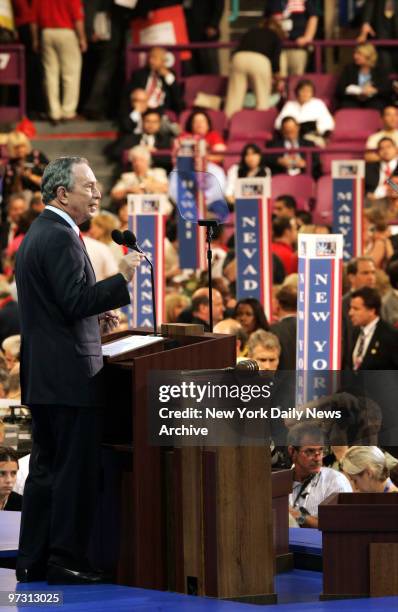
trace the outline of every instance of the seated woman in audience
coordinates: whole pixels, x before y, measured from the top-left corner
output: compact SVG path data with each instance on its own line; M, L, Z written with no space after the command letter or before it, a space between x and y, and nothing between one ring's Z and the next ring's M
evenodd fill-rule
M204 110L194 110L189 116L186 122L183 134L180 135L179 140L189 137L201 138L205 139L209 149L208 161L215 163L221 164L223 160L223 156L219 154L222 153L227 149L222 135L217 131L213 129L211 118ZM176 146L178 147L178 142Z
M18 468L18 457L16 453L12 448L0 447L0 510L7 511L21 511L22 507L22 496L14 492L13 489L16 483Z
M225 191L225 195L228 202L232 204L235 200L235 195L236 183L238 178L255 177L265 177L267 173L264 159L260 148L257 144L249 143L243 148L239 164L235 164L230 167L227 174L227 183Z
M24 133L17 131L13 131L8 135L7 146L9 158L5 171L4 184L4 195L7 196L14 192L28 190L33 193L40 189L42 175L46 166L49 162L48 158L41 152L37 149L33 149L29 139Z
M373 258L376 268L385 270L394 252L393 246L390 240L391 232L388 223L387 214L378 207L373 207L364 211L364 254Z
M262 329L266 331L270 329L264 310L260 302L255 298L245 298L237 302L234 312L233 318L237 319L246 333L250 335L258 329Z
M378 55L374 46L370 44L361 44L356 47L353 57L353 63L347 65L340 76L336 90L336 95L338 102L339 108L352 108L381 109L389 103L391 92L391 88L386 74L381 66L377 66Z
M398 492L398 488L393 484L389 476L389 472L385 455L377 446L352 446L345 454L342 460L341 465L344 472L352 481L356 490L360 492L369 493L387 493Z
M16 227L14 237L9 243L4 253L3 269L6 277L10 280L13 278L15 266L15 256L30 226L39 215L39 213L32 209L29 209L21 215Z
M182 311L190 306L190 302L189 298L185 295L180 293L172 293L165 296L165 303L166 323L176 323L179 316Z
M132 148L129 152L129 160L132 166L132 171L123 173L120 178L111 190L111 195L113 199L120 200L124 198L129 194L140 194L149 193L166 194L168 191L168 184L167 175L164 169L160 168L151 168L151 155L147 148L140 146Z
M122 232L129 229L128 224L128 207L127 200L122 200L117 203L116 210L114 211L119 221L119 228Z
M278 368L281 351L281 346L278 337L272 333L262 329L258 329L252 333L247 344L248 350L248 358L257 361L260 370L265 371L276 371Z
M91 221L89 233L90 237L104 244L108 247L110 256L114 258L118 264L124 253L124 250L122 246L115 243L112 238L112 231L119 228L119 224L117 218L109 212L104 211L97 214Z
M306 138L315 142L315 144L324 145L327 137L334 128L334 120L324 101L315 97L315 87L311 80L304 79L299 81L295 89L296 100L290 100L286 102L277 118L275 122L275 128L280 131L282 120L286 117L293 117L298 123L300 127L300 136Z
M256 109L265 110L269 108L273 81L273 75L279 83L280 59L282 40L284 36L282 28L276 20L272 18L264 19L262 24L246 32L241 39L232 57L225 107L225 112L228 118L243 108L245 95L248 88L248 79L252 81L256 98Z

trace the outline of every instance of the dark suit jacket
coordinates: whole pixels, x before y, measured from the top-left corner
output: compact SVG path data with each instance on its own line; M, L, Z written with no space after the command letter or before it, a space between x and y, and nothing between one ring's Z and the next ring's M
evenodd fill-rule
M270 169L272 174L286 173L286 169L278 164L277 159L284 154L269 154L265 153L265 160L266 164ZM316 154L312 156L312 174L315 179L321 175L321 169L319 156ZM284 140L282 136L277 136L277 137L266 143L266 148L284 148ZM299 147L314 147L313 143L300 136L299 141ZM304 168L301 173L305 172ZM300 157L304 157L301 153ZM288 154L288 149L285 150Z
M367 349L366 353L359 369L362 370L398 370L398 331L393 327L381 319L377 323L375 331ZM360 332L360 328L354 328L350 363L348 368L352 369L352 355Z
M386 20L384 16L385 0L366 0L363 8L362 17L362 23L370 23L376 33L376 38L389 38L390 32L385 28ZM394 0L394 14L392 18L395 33L398 34L398 0Z
M342 369L352 369L352 359L353 343L353 334L354 328L348 315L350 307L351 297L351 291L349 291L343 296L342 303Z
M130 299L124 277L120 273L97 283L90 260L82 242L69 224L57 214L46 209L31 226L17 253L16 274L21 325L21 374L22 402L28 405L59 404L69 406L100 406L104 402L101 372L103 365L98 315L110 309L120 307L129 303Z
M18 306L14 300L7 303L0 311L0 346L3 340L9 336L20 333L20 325L19 321Z
M335 94L339 107L354 108L368 108L381 109L390 101L391 93L391 86L387 75L381 66L377 66L371 70L371 80L374 87L378 90L378 94L362 101L356 96L345 94L346 87L352 84L358 84L359 67L353 63L347 65L343 70L338 81ZM349 125L346 130L349 131Z
M22 495L19 494L13 491L12 491L9 496L6 504L4 508L4 511L21 511L22 507Z
M373 193L376 189L378 185L380 177L380 172L381 164L378 162L370 162L366 163L365 170L365 193ZM398 176L398 165L393 173L393 176Z
M179 85L176 79L171 85L166 84L164 77L160 77L162 84L162 88L165 93L165 98L164 103L160 110L171 110L178 113L183 109L183 102ZM125 98L124 101L124 105L121 110L125 111L126 100L129 107L129 94L135 89L140 88L145 89L150 72L149 67L144 67L133 72L131 75L127 85Z
M186 19L189 33L189 41L206 41L205 30L208 27L212 27L218 30L220 21L224 12L225 0L193 0L191 9L185 10Z
M296 344L297 322L296 316L289 316L272 325L270 331L278 337L282 349L280 357L278 369L283 370L289 370L294 371L296 368Z

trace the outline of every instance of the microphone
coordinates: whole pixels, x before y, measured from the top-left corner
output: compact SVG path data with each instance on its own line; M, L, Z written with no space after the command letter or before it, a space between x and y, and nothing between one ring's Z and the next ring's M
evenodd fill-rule
M246 359L238 362L235 366L223 368L211 369L193 370L185 371L185 373L189 373L191 375L204 375L217 373L224 372L229 372L250 371L252 372L259 371L259 367L258 362L252 359Z
M136 236L130 230L126 230L122 233L120 230L114 229L111 234L113 241L120 245L126 246L131 249L136 251L144 255L144 258L150 267L151 275L152 300L153 316L153 321L154 335L157 335L156 299L155 290L154 270L152 262L150 260L140 247L137 242Z
M140 253L145 255L142 250L139 246L137 242L137 239L134 233L129 230L125 230L123 233L123 236L126 246Z
M112 240L117 244L123 246L124 246L124 240L123 235L121 231L117 229L114 229L111 233Z

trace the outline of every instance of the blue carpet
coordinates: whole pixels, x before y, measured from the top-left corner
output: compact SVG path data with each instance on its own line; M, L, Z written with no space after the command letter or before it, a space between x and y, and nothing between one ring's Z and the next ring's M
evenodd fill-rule
M255 606L182 595L178 594L112 585L60 587L50 587L45 583L31 583L27 585L17 585L14 571L0 568L0 591L15 590L19 592L44 591L63 591L64 606L24 606L19 609L29 612L44 610L63 612L126 612L134 611L143 612L242 612L262 610L272 612L315 612L344 611L379 612L398 609L398 597L354 600L344 600L332 602L319 602L318 597L321 590L322 575L318 572L298 570L279 575L275 580L280 604L268 606ZM16 608L0 606L0 610L6 612Z

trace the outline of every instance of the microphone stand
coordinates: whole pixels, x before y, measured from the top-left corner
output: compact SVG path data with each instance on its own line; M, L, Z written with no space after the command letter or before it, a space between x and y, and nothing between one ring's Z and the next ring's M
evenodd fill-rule
M198 225L206 228L207 256L208 280L209 302L209 327L211 334L213 331L213 311L212 288L212 257L211 242L214 236L214 228L218 226L218 222L214 219L203 219L198 221Z

